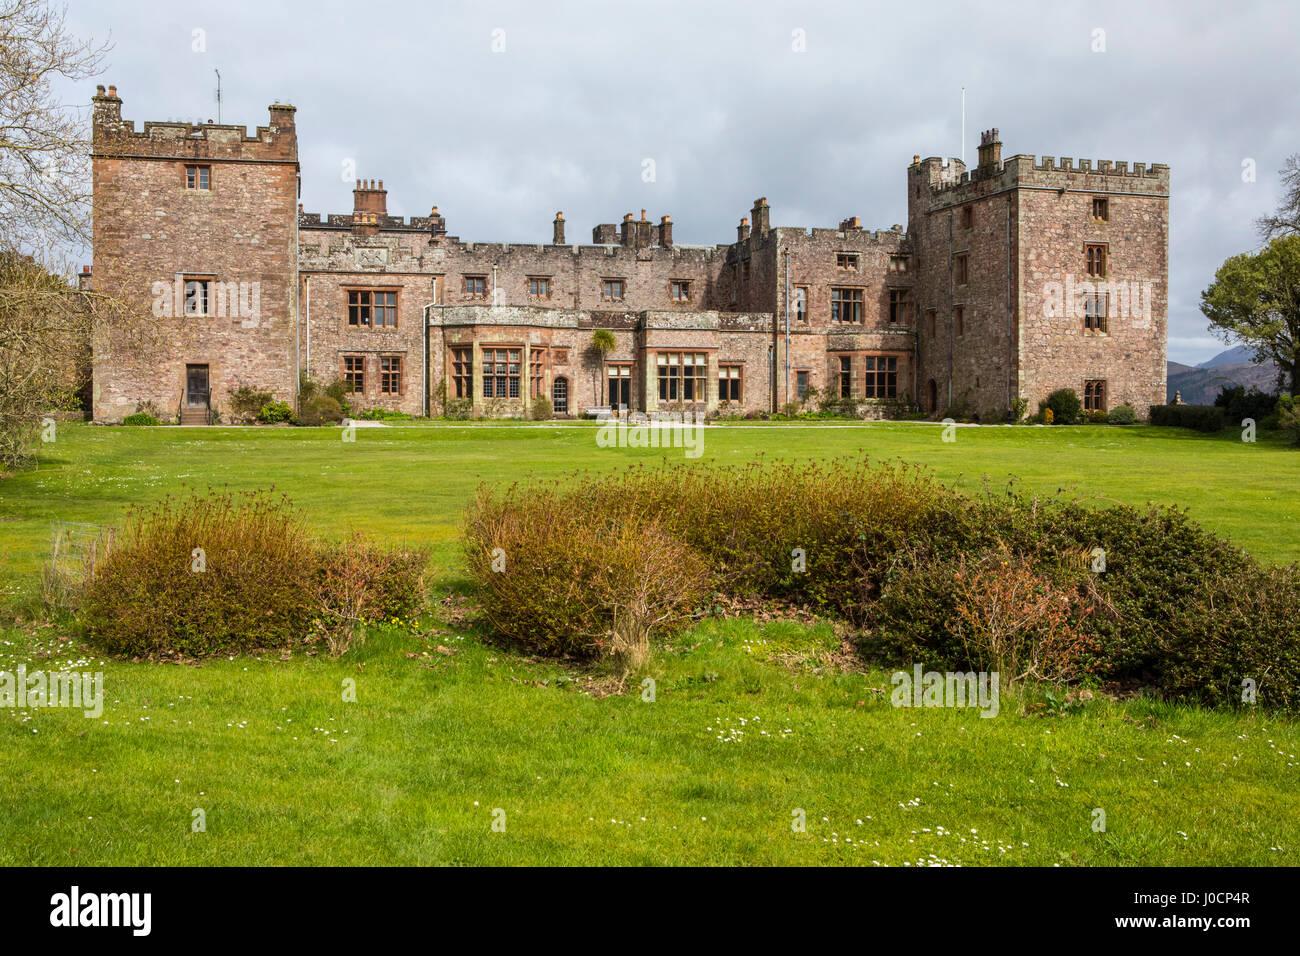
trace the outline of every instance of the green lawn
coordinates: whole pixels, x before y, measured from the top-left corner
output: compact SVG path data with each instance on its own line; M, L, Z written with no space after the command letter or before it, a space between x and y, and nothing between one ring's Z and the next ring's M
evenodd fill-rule
M996 720L970 710L896 709L888 704L889 675L843 670L831 627L709 621L660 651L652 668L656 695L593 696L583 672L502 651L468 625L433 618L416 629L384 629L341 661L277 654L183 666L103 661L59 628L11 616L0 632L0 668L103 670L106 708L97 720L69 710L0 710L0 864L524 863L1019 864L1295 864L1300 862L1300 730L1295 721L1131 701L1094 701L1066 717L1025 716L1006 693ZM112 523L126 507L187 484L278 488L289 493L323 534L354 529L435 547L435 598L463 584L456 542L459 513L476 483L620 466L639 459L685 460L681 451L600 448L594 426L429 425L363 429L347 444L337 430L62 427L35 470L0 480L0 553L10 602L29 607L53 520ZM930 424L720 426L707 429L703 456L690 464L857 453L922 461L970 491L1013 475L1043 492L1184 503L1199 520L1269 561L1300 560L1299 453L1266 437L1256 444L1153 428L960 428L951 444ZM195 808L206 813L206 833L190 832ZM806 832L791 831L794 811L806 812ZM342 700L347 678L356 680L356 703ZM1095 809L1106 814L1106 832L1092 831ZM505 832L491 829L496 809L504 810Z

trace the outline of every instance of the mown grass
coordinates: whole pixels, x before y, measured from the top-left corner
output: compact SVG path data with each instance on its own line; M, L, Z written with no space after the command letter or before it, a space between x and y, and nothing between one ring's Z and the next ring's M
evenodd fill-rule
M0 633L0 668L103 670L106 710L98 720L67 710L0 710L0 864L526 863L729 864L1300 864L1299 732L1295 721L1134 701L1095 700L1065 717L1023 716L1019 701L1004 694L999 718L981 719L974 710L895 709L888 704L888 674L839 668L840 638L826 625L708 621L661 650L652 668L656 695L592 696L583 673L508 652L462 622L383 629L342 660L273 654L185 666L102 661L58 626L13 620ZM337 430L62 428L37 470L0 481L0 547L11 600L29 604L53 519L111 523L133 502L151 500L184 483L277 488L290 494L319 532L342 535L350 529L434 547L438 596L463 583L456 537L461 510L477 480L510 480L682 455L679 451L599 449L590 428L472 425L358 429L356 443L341 443ZM969 490L1012 473L1039 491L1184 503L1197 518L1269 561L1300 559L1295 483L1300 454L1269 440L1256 445L1156 429L963 429L946 445L932 425L710 428L701 463L856 452L922 461ZM206 811L206 833L191 832L192 813ZM791 831L797 809L806 811L807 833ZM1106 812L1106 832L1092 831L1095 808ZM356 680L356 703L342 699L348 678ZM505 832L491 829L497 808L505 812Z

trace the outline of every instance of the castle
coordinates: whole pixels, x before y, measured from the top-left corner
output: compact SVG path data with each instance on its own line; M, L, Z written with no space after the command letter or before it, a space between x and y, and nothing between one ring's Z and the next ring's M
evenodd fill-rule
M961 408L986 420L999 419L1022 398L1032 408L1053 389L1072 387L1090 410L1130 404L1140 413L1165 400L1170 176L1168 166L1002 154L997 129L982 134L977 164L915 156L907 171L908 223L879 231L864 229L855 215L833 228L774 227L767 199L757 199L729 244L678 245L669 215L596 225L589 244L569 244L563 215L557 212L548 244L479 243L452 237L436 205L428 217L389 217L383 180L357 180L351 213L321 216L301 209L295 107L275 103L252 137L243 126L124 121L116 87L99 87L93 101L93 270L85 281L139 309L147 334L112 336L94 346L93 418L117 422L145 401L190 423L210 422L235 389L246 385L293 404L301 376L344 383L355 409L382 408L426 416L450 412L518 416L544 396L559 416L577 416L600 406L646 412L770 412L813 396L836 399L869 418ZM597 330L609 330L603 350L592 341Z

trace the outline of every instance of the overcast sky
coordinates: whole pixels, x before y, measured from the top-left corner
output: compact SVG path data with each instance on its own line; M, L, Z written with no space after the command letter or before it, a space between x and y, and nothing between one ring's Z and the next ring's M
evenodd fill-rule
M222 71L222 121L256 127L274 99L296 105L305 210L323 213L351 212L350 160L360 178L384 178L392 215L426 215L436 203L451 234L473 241L548 242L553 214L563 209L570 242L588 242L593 224L618 221L625 212L672 215L678 243L727 242L757 196L769 197L773 226L829 226L857 214L868 229L906 222L905 171L913 155L961 155L961 86L967 89L966 159L973 164L980 129L999 127L1005 156L1019 153L1168 164L1172 169L1170 359L1196 364L1226 347L1210 336L1197 301L1224 257L1258 246L1253 220L1277 205L1279 166L1300 147L1299 5L1292 3L1127 2L803 3L685 0L352 2L339 4L231 0L197 11L171 0L71 0L68 19L75 33L113 42L103 82L117 84L126 120L216 119L215 69ZM1257 180L1243 182L1245 160L1254 160ZM89 102L94 83L66 97ZM645 160L653 160L654 181L644 181Z

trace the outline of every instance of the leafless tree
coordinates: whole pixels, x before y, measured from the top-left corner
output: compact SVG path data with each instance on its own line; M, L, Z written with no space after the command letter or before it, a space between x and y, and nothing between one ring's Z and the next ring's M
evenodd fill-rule
M51 437L40 422L53 409L71 407L77 386L86 380L93 338L99 326L119 312L110 296L81 291L67 278L73 258L90 240L91 189L89 109L63 103L53 89L59 80L84 80L100 72L108 47L74 37L66 26L66 10L39 0L0 0L0 469L11 469L29 460L39 437Z
M66 8L54 8L41 0L0 0L0 236L11 249L35 255L64 243L83 243L89 239L90 193L88 107L63 104L53 91L57 78L76 81L90 78L101 71L108 46L72 37L65 24Z
M1287 158L1283 167L1279 172L1284 191L1282 202L1274 214L1257 219L1257 226L1262 238L1267 241L1280 236L1300 234L1300 154L1294 154Z

